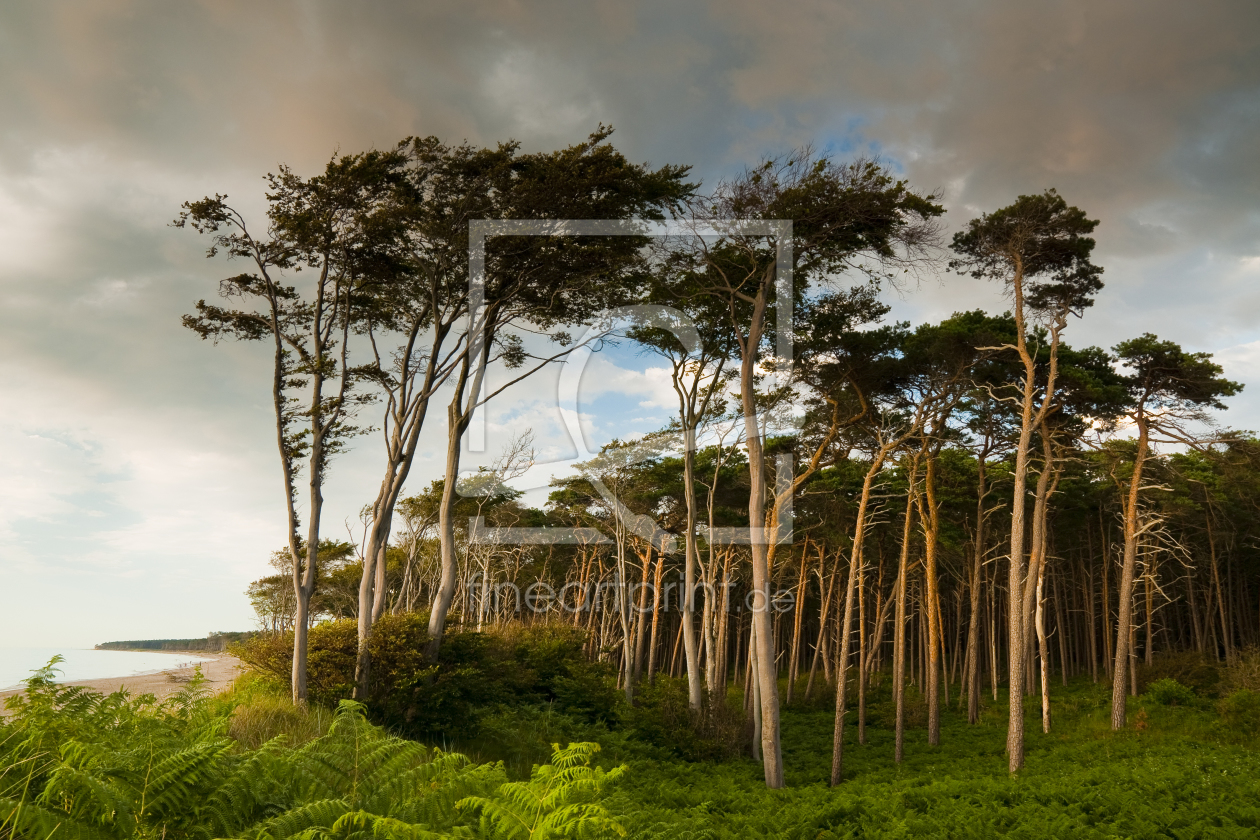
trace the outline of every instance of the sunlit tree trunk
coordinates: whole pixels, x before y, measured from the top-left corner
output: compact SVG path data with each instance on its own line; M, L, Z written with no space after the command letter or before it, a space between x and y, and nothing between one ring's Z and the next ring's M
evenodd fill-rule
M904 703L906 668L907 579L913 515L913 490L908 494L899 559L894 626L893 689L896 707L895 738L895 762L900 764L904 756ZM910 482L912 488L915 480L915 470L911 467Z
M1140 535L1138 507L1143 468L1147 453L1148 441L1147 423L1139 415L1137 448L1124 507L1124 550L1119 593L1119 611L1117 625L1113 675L1111 724L1114 731L1121 729L1126 725L1126 685L1130 677L1133 629L1132 613L1138 542Z

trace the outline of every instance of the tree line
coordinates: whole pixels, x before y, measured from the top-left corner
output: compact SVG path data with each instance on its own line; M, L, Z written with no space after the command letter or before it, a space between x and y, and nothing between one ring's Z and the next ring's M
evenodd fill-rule
M625 693L665 672L686 678L692 713L701 717L741 684L768 786L783 786L778 710L829 685L836 698L832 784L842 781L846 720L856 710L857 740L864 740L866 690L873 675L890 672L897 709L897 758L902 754L907 681L926 698L929 744L940 743L940 707L954 697L976 721L983 695L1005 681L1011 702L1007 749L1012 773L1023 765L1024 697L1039 687L1042 727L1051 727L1051 682L1084 673L1112 682L1114 728L1126 726L1125 697L1136 691L1136 661L1179 648L1228 658L1259 635L1251 478L1260 448L1249 436L1216 428L1210 414L1241 389L1210 357L1147 333L1106 348L1069 346L1064 335L1104 289L1093 259L1095 222L1051 188L970 220L946 243L939 195L915 190L876 160L844 162L806 148L761 163L704 191L682 166L634 165L614 149L603 126L584 143L552 153L525 153L513 142L491 149L409 137L392 150L333 157L322 174L303 179L285 167L268 178L266 218L250 221L222 195L187 203L176 223L212 237L209 251L247 262L250 271L221 281L222 305L200 301L184 323L204 338L264 341L274 364L270 384L288 522L280 573L251 592L276 629L293 630L292 698L306 700L306 635L313 615L355 617L359 640L355 696L367 695L371 625L387 611L427 610L431 657L452 617L479 628L510 621L569 621L588 630L589 655L615 661ZM494 465L460 479L461 448L475 411L509 387L604 340L612 313L622 314L621 335L668 368L678 410L670 426L635 442L614 441L555 485L545 509L528 508L506 484L535 459L528 435L507 442ZM383 442L383 478L357 546L321 538L322 494L331 459L374 422ZM938 276L965 275L994 282L1005 313L961 312L936 324L889 323L880 290ZM447 400L445 473L411 496L404 493L432 399ZM470 223L481 220L551 222L550 235L498 235L484 242L484 263L470 275ZM564 220L617 222L616 235L578 235ZM502 385L486 387L490 365L510 371ZM562 596L537 609L538 582Z

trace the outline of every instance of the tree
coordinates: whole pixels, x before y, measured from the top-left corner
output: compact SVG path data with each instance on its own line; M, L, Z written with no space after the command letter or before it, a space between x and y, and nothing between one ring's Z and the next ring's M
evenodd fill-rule
M465 143L452 148L431 137L404 139L395 151L407 161L392 202L390 220L395 226L390 279L371 300L372 306L364 312L362 330L368 338L373 360L364 371L382 391L384 407L381 430L385 445L385 469L378 493L371 506L358 594L358 650L355 673L355 698L367 696L370 676L369 635L384 608L385 555L393 526L394 513L412 465L432 396L457 368L468 348L468 332L460 334L456 326L468 316L468 234L470 222L493 213L493 196L505 178L510 178L518 145L509 142L494 149L480 149ZM388 340L395 342L392 350L381 349Z
M464 341L453 375L453 394L447 409L447 447L443 495L439 512L441 551L441 580L432 605L429 622L430 656L436 656L456 589L457 569L452 515L463 440L476 408L502 391L575 349L567 333L557 331L553 337L565 350L544 358L530 357L513 328L550 330L560 326L587 323L611 308L635 301L642 294L641 252L648 240L641 236L571 236L558 223L552 236L497 236L485 244L485 305ZM633 164L605 142L613 130L601 126L587 141L557 152L516 156L493 183L485 218L504 220L551 220L598 219L627 221L627 233L635 230L632 219L662 219L664 209L684 199L694 188L685 181L688 167L668 165L656 170ZM509 367L526 370L492 392L483 393L485 369L494 352Z
M740 357L739 387L750 473L749 508L753 587L758 596L750 631L761 717L761 749L766 785L775 789L784 786L779 727L779 704L771 623L768 609L770 562L781 498L767 510L768 490L761 413L757 392L757 371L764 362L776 369L788 360L776 358L779 348L769 349L776 330L785 337L788 313L778 310L779 248L790 244L793 262L789 305L803 304L810 284L824 283L846 270L870 270L873 265L907 264L929 251L935 230L932 220L944 211L931 197L917 194L874 161L860 160L844 165L804 149L763 163L718 186L714 193L692 203L689 221L697 232L716 229L721 236L691 236L691 272L705 294L715 296L725 305ZM741 224L749 220L791 220L790 241L768 242L765 234L747 233ZM769 316L781 319L773 327Z
M268 178L268 234L260 239L222 194L185 204L175 224L213 237L207 257L223 253L253 262L257 274L241 274L220 282L220 296L244 303L246 308L226 308L198 301L196 314L183 316L183 324L205 339L270 340L273 348L272 398L285 496L296 605L292 689L295 703L307 700L306 663L310 601L318 577L322 491L330 460L359 429L351 423L355 411L368 397L355 391L363 375L349 363L349 337L359 311L379 287L383 251L389 242L386 208L403 160L396 154L373 152L332 159L323 174L305 180L285 167ZM307 476L308 533L303 541L297 509L297 478L304 459ZM286 272L313 274L305 292L281 282Z
M726 408L725 391L732 377L728 366L735 351L721 311L711 305L706 309L692 305L689 309L696 318L689 324L667 324L681 333L692 327L698 340L694 346L686 346L672 329L649 325L638 325L629 332L631 338L664 357L670 365L670 381L678 401L677 425L681 436L683 487L686 515L684 530L684 592L682 598L681 629L688 684L688 703L693 712L702 712L703 688L715 699L718 695L711 623L706 621L703 628L708 658L707 679L702 682L700 670L700 648L695 626L695 594L699 564L698 524L699 518L695 471L699 429L705 422L723 414ZM706 616L712 613L706 601Z
M1052 189L1040 195L1022 195L1011 205L970 221L952 240L956 258L949 263L952 270L1002 282L1012 297L1017 339L1014 347L1024 368L1016 399L1020 409L1020 430L1015 456L1008 585L1009 600L1010 706L1007 748L1011 773L1023 767L1025 637L1023 604L1028 583L1025 572L1025 495L1032 437L1049 411L1055 385L1057 344L1068 314L1078 314L1092 303L1092 298L1101 288L1101 269L1089 260L1096 241L1089 237L1098 223L1067 203ZM1038 389L1034 354L1027 342L1029 316L1048 317L1052 344L1048 375L1040 407L1033 408Z
M1114 730L1124 728L1126 721L1126 685L1129 667L1133 593L1139 538L1158 522L1154 517L1144 517L1140 511L1143 474L1151 443L1163 441L1190 444L1195 440L1186 424L1208 421L1207 409L1225 409L1220 399L1240 393L1243 385L1222 378L1223 370L1208 353L1188 353L1174 342L1161 340L1147 332L1140 337L1118 344L1113 348L1122 366L1130 372L1127 377L1129 404L1125 413L1137 432L1133 462L1122 504L1124 528L1124 542L1113 674L1111 723Z

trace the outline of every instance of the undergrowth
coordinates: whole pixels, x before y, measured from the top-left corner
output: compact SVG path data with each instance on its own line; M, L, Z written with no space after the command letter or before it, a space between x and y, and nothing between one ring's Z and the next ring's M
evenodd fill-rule
M0 726L0 838L163 838L253 838L423 840L448 837L533 839L619 836L623 830L600 800L606 784L622 773L590 766L599 745L586 742L555 749L549 764L535 768L527 780L509 782L501 763L480 763L394 736L366 721L362 705L342 700L323 733L302 742L281 733L254 749L232 738L233 712L206 697L199 676L170 701L57 686L54 679L55 660L28 681L26 691L5 702L12 716ZM310 713L273 719L269 725L310 734ZM251 738L267 726L250 726Z
M1129 700L1129 728L1111 732L1109 686L1082 679L1052 689L1053 726L1042 733L1038 697L1026 697L1026 767L1016 777L1007 773L1005 691L983 697L980 724L968 725L954 693L943 710L941 746L927 745L922 698L912 686L908 693L905 761L893 762L894 711L887 681L876 679L870 689L865 743L859 743L852 710L846 731L845 782L830 789L832 718L824 690L783 709L782 728L787 790L766 790L760 765L749 757L750 732L736 688L703 719L687 710L685 682L662 677L641 687L634 708L619 701L594 718L581 712L583 700L525 694L515 702L501 685L487 694L494 702L475 706L476 725L421 743L371 723L360 703L295 708L284 698L284 687L263 676L245 677L223 696L206 698L198 679L169 701L56 686L51 668L35 674L25 693L8 701L11 718L0 726L0 838L329 838L544 837L743 838L1057 837L1224 838L1260 837L1260 692L1248 687L1254 662L1241 656L1228 669L1195 661L1161 662L1144 674L1142 694ZM548 678L519 639L490 656L510 655L519 670L504 677L510 685L542 685L569 671L561 650Z

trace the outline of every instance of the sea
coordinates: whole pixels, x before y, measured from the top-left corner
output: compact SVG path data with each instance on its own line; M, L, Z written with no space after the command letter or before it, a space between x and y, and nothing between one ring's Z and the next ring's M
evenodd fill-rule
M60 654L65 660L56 667L60 672L56 678L57 682L70 682L156 673L173 668L211 660L193 654L140 651L122 651L50 647L46 648L0 648L0 691L21 687L22 682L30 677L32 672L44 666L55 655Z

